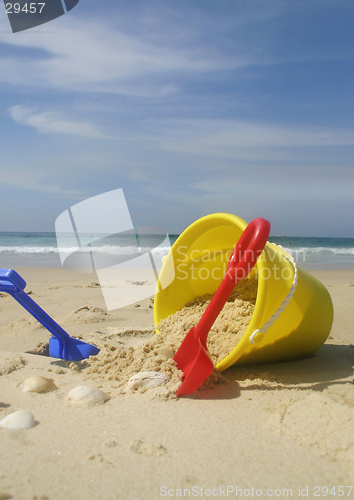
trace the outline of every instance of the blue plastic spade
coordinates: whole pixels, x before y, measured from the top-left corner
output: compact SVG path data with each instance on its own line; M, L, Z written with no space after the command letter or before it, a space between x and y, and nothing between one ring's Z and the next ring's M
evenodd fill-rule
M24 291L26 284L25 280L15 271L11 269L0 269L0 290L9 294L49 331L55 337L49 339L49 356L71 361L79 361L98 354L100 350L97 347L72 337L62 328L40 307Z

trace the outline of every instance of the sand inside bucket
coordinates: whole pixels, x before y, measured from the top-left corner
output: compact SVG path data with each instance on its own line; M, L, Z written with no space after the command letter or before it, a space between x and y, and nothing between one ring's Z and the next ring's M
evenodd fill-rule
M152 397L158 396L168 398L174 397L180 385L183 374L177 367L173 358L189 329L197 324L213 295L204 295L187 304L184 308L160 322L158 326L160 335L147 331L144 336L149 336L138 346L130 346L119 343L113 346L111 341L100 344L100 353L83 362L85 379L94 380L97 385L116 394L124 394L129 392L127 385L129 378L139 372L156 371L167 374L169 378L168 382L158 387L141 387L135 393L149 392ZM215 364L232 351L245 332L252 315L257 293L257 281L254 277L242 281L236 287L213 326L208 336L208 348ZM211 389L216 384L223 383L227 380L215 369L210 377L203 383L199 390ZM111 329L108 336L120 334Z
M235 288L230 297L215 322L208 335L207 346L213 360L214 364L216 364L227 356L236 346L241 339L247 328L252 316L256 299L258 282L255 277L251 277L240 282ZM161 321L158 326L160 333L163 337L171 337L177 340L180 344L191 327L196 325L210 302L212 295L204 295L195 299L191 302L187 303L183 309Z

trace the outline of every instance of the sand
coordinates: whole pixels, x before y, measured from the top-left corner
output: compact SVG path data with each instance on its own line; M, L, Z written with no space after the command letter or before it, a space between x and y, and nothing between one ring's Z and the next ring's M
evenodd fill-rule
M104 388L112 397L103 404L87 408L71 405L67 398L68 392L76 386L86 384L99 388L98 380L90 376L85 363L69 363L38 354L46 351L49 333L27 314L12 298L2 294L0 298L0 420L13 411L22 409L31 411L38 425L26 431L0 430L0 499L36 500L105 499L154 499L166 497L210 496L220 498L239 496L287 497L298 498L315 498L318 486L340 493L339 486L344 486L344 498L353 498L353 489L348 497L349 486L354 484L354 386L353 382L354 330L354 271L315 271L314 275L326 285L333 299L335 314L333 329L326 343L313 357L298 361L239 367L235 366L222 373L228 381L183 399L160 397L148 391L123 394L107 384ZM71 334L91 343L121 346L139 349L153 338L153 303L151 298L108 313L95 275L71 273L61 269L17 269L26 280L32 297ZM36 375L52 378L58 389L45 393L24 393L19 386L27 378ZM137 271L137 283L146 281L141 271ZM126 286L128 295L136 285L130 282Z
M257 295L258 280L253 277L244 280L238 283L225 305L212 326L208 334L207 343L208 350L215 365L229 354L236 346L241 339L247 328L251 319ZM165 339L173 341L173 346L178 349L189 330L198 323L211 301L212 295L207 295L196 297L192 302L188 302L181 310L159 322L158 329L161 336Z

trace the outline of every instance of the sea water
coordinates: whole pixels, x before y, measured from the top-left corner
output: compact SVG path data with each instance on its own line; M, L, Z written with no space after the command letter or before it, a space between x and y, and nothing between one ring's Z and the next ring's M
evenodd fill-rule
M77 246L73 246L72 238L61 238L62 247L58 247L56 233L10 232L0 232L0 268L30 267L62 267L61 254L69 255L77 253ZM282 246L291 254L298 265L304 269L312 270L333 269L354 269L354 238L276 237L270 237L269 241ZM150 251L157 256L163 257L168 252L169 248L176 240L178 235L145 235L140 240L131 234L119 234L110 236L94 235L87 235L90 243L81 247L81 255L93 253L100 256L99 267L104 268L124 262L127 266L136 267L134 261L137 256Z

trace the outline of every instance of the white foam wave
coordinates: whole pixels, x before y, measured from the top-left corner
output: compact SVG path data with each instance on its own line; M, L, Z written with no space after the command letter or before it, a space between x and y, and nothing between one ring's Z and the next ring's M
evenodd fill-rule
M5 254L9 255L18 254L55 254L64 253L68 255L78 251L77 247L72 247L36 246L0 246L0 254ZM301 247L289 246L283 248L295 258L304 255L316 254L323 255L354 255L354 247ZM116 255L133 254L137 252L137 247L133 246L123 246L105 245L103 246L94 246L90 247L86 246L80 248L80 252L86 253L91 251L95 251L101 253L109 255ZM139 248L139 253L143 254L151 250L153 254L167 254L171 247L163 247L149 248L145 247Z
M284 247L287 252L293 256L301 254L316 254L339 255L354 255L354 248L350 247L349 248L343 247L337 247L339 248L331 247Z
M0 248L0 254L33 254L64 253L70 254L78 251L77 247L37 247L25 246L21 247L15 246L5 246ZM131 246L126 246L124 247L107 245L105 246L90 247L86 246L80 248L80 252L86 253L92 251L113 255L130 254L137 252L137 247ZM165 253L169 251L170 247L158 247L153 249L145 247L140 248L140 253L145 253L149 251L153 251L153 253Z

